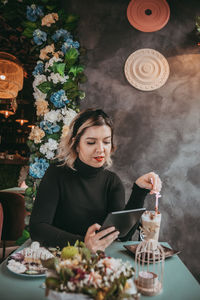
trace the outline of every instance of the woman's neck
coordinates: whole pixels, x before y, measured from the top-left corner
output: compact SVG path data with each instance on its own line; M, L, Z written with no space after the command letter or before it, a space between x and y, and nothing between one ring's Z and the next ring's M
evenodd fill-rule
M81 158L77 158L74 165L75 168L80 175L86 177L92 177L96 176L99 172L103 170L103 167L99 167L97 168L89 165L85 163L81 160L79 159Z

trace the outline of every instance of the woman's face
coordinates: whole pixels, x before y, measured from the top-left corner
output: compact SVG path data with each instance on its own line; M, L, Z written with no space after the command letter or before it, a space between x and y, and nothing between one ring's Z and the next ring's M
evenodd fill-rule
M86 164L91 166L94 167L99 167L103 166L105 162L106 162L110 155L112 146L111 141L111 129L110 127L106 125L101 125L103 126L94 126L87 128L82 136L81 136L79 144L77 148L78 156L80 160Z

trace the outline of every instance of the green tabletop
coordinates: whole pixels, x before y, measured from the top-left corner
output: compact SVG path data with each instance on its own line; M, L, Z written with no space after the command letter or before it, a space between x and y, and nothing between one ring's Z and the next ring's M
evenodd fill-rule
M141 300L149 298L152 300L156 299L159 300L200 300L200 288L199 284L179 258L177 255L173 256L173 257L166 259L165 263L164 276L164 284L162 294L152 297L141 296ZM46 300L45 295L45 291L42 285L44 281L44 277L39 278L29 278L14 274L9 271L6 266L6 259L0 266L0 299L5 300ZM126 249L122 245L127 245L135 243L131 241L129 242L115 242L106 250L106 254L113 257L117 258L121 258L124 260L128 260L134 265L134 256L128 253ZM30 241L27 241L20 249L30 244ZM166 246L168 244L162 243Z

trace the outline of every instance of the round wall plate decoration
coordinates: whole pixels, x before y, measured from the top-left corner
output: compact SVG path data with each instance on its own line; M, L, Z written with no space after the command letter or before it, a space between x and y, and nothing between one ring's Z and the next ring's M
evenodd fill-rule
M146 32L152 32L157 31L164 27L167 23L169 19L170 15L170 9L168 3L164 0L131 0L131 1L128 6L127 11L127 16L129 21L132 26L141 31Z
M167 80L169 76L169 65L166 59L162 54L157 51L153 49L145 48L146 49L141 49L134 52L130 55L126 61L124 69L125 75L129 83L136 88L143 91L151 91L159 88L164 85Z

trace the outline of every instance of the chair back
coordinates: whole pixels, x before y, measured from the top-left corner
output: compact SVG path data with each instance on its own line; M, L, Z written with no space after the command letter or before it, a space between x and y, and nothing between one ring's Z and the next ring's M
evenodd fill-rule
M25 204L24 196L18 193L6 192L0 192L0 201L2 205L3 209L3 214L4 216L2 234L1 239L7 241L14 241L18 239L21 236L25 226L24 220L26 215Z

